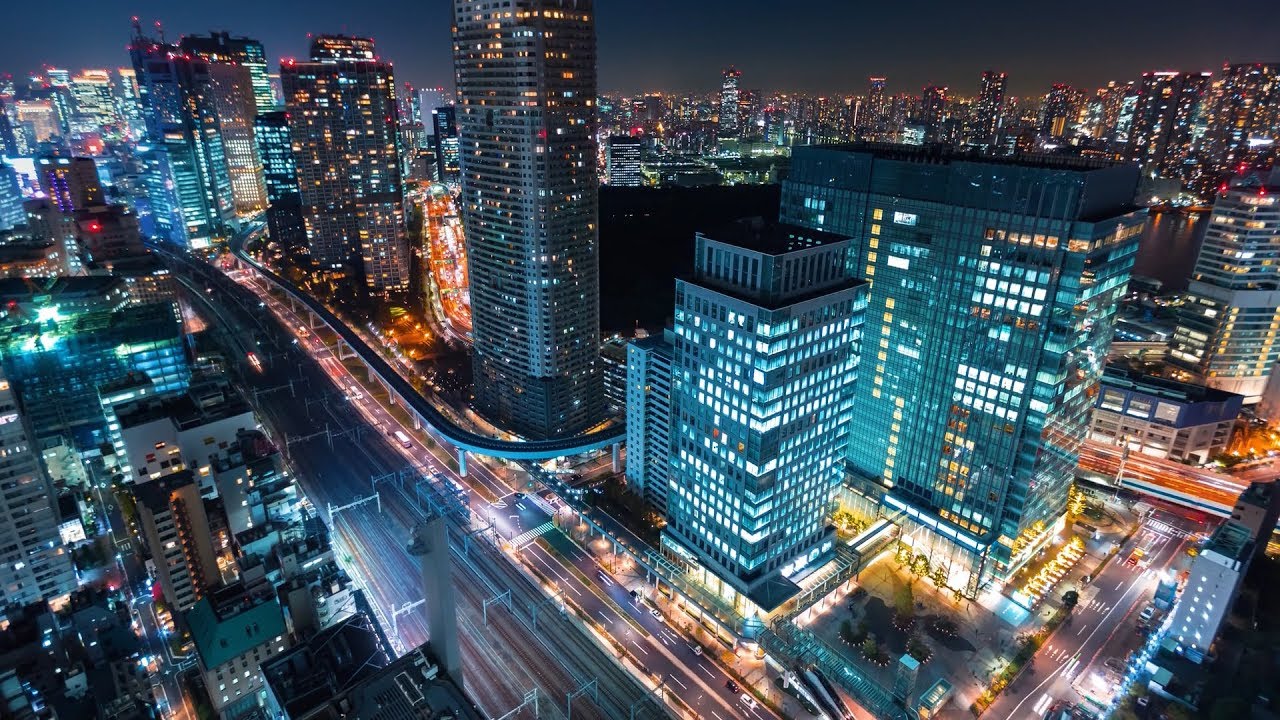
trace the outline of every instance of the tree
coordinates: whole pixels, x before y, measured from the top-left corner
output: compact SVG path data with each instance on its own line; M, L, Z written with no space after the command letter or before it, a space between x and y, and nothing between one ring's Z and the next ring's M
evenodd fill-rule
M1069 489L1067 505L1068 516L1077 517L1084 513L1086 503L1086 498L1084 494L1074 482L1073 482Z
M879 648L874 634L869 634L862 644L862 651L865 657L870 660L876 660L879 655Z
M911 570L917 577L922 577L928 574L930 570L930 564L926 555L922 552L916 554L911 563Z
M933 567L931 578L936 586L940 588L945 588L948 578L947 570L941 566Z
M1069 590L1062 595L1063 609L1069 613L1074 609L1078 603L1079 599L1079 593L1074 590Z
M899 624L905 624L911 621L914 613L914 595L911 583L902 583L896 588L894 597L895 609Z
M931 656L931 649L917 635L912 635L908 640L906 649L908 654L919 662L926 662Z

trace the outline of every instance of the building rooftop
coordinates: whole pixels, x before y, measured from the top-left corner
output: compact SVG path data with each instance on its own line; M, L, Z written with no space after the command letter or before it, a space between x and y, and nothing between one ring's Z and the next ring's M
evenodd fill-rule
M390 658L369 618L362 613L358 613L315 635L307 642L293 648L262 666L261 671L273 697L288 718L307 718L351 688L369 680L390 664Z
M848 238L829 232L809 229L756 217L741 219L720 227L713 231L699 234L710 240L770 255L778 255L808 248L848 241Z
M815 147L826 149L866 153L885 159L928 164L949 164L959 162L973 162L996 165L1079 171L1088 171L1109 168L1122 164L1115 161L1061 154L1024 154L1009 156L994 156L985 154L977 150L963 150L944 144L911 145L875 142L857 142L851 143L820 145Z
M166 512L169 506L170 497L173 492L186 486L195 484L195 479L192 471L183 469L160 477L153 481L133 485L131 491L137 504L154 512Z
M1102 385L1126 389L1179 402L1224 402L1239 398L1243 402L1243 396L1218 389L1179 381L1173 379L1146 374L1139 369L1116 363L1107 363L1102 378Z
M263 643L285 634L286 628L280 604L274 596L261 599L243 598L216 608L213 599L207 596L202 598L184 616L205 669L217 667Z
M250 405L236 392L225 378L213 377L194 381L185 394L145 398L118 406L115 412L122 430L164 418L171 418L178 429L183 430L204 425L251 411Z
M1235 521L1227 521L1217 528L1204 547L1201 555L1213 553L1233 561L1244 561L1248 558L1252 551L1251 533L1247 527Z
M431 653L428 645L423 644L331 700L308 720L393 720L426 719L482 720L485 716L455 681L445 673Z

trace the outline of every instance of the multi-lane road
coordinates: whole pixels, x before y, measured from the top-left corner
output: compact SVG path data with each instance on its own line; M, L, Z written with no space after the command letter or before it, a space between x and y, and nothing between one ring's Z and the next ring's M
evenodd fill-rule
M1128 655L1145 640L1137 619L1146 604L1152 600L1158 580L1187 560L1185 533L1203 529L1174 514L1157 511L1143 521L1141 527L1097 577L1079 587L1081 601L1067 623L1061 626L1035 655L1028 669L997 700L983 716L1003 720L1022 720L1044 718L1048 709L1060 703L1107 705L1124 672ZM1142 559L1130 562L1136 548L1141 550Z
M469 491L473 513L482 524L491 519L507 548L548 583L528 605L544 604L549 596L566 602L595 624L594 630L611 639L618 654L627 655L653 685L659 684L704 718L769 717L767 710L749 705L730 688L729 677L704 654L651 613L641 597L632 597L624 582L635 586L634 578L611 576L595 559L552 526L550 516L560 501L537 496L517 497L504 479L483 463L472 463L470 477L463 479L451 470L439 438L423 443L423 434L403 425L375 395L380 390L364 386L313 331L298 332L305 322L263 289L249 282L243 288L256 294L251 301L242 298L239 304L249 310L259 302L277 317L276 331L295 335L279 341L285 352L281 361L266 351L266 374L277 374L277 366L303 368L290 354L305 353L324 376L295 399L284 390L279 377L262 381L277 383L278 392L258 394L263 404L284 403L284 408L262 408L283 435L299 437L326 427L342 435L331 442L323 435L292 444L289 454L299 466L303 488L317 506L344 504L371 492L369 476L388 473L413 464ZM397 520L392 525L378 518L373 504L340 512L334 524L338 547L381 612L383 624L396 631L406 648L427 639L420 609L389 616L421 596L411 581L417 571L402 549L415 512L411 498L386 484L382 485L383 508ZM567 692L591 680L591 673L568 673L569 678L511 679L493 676L493 667L545 673L566 659L551 657L510 660L511 648L546 642L546 633L520 625L504 632L498 647L463 644L469 678L492 685L492 695L514 704L519 687L550 686L545 697ZM483 626L483 604L505 591L506 585L489 582L492 597L482 596L486 583L454 582L462 592L460 607L470 608L460 620ZM387 435L396 428L413 438L408 449ZM521 574L507 557L497 559L507 572ZM489 606L489 622L504 614L497 604ZM477 627L466 627L461 636L484 637ZM573 713L585 712L591 701L581 698ZM501 708L485 708L496 716ZM507 691L497 692L506 679Z

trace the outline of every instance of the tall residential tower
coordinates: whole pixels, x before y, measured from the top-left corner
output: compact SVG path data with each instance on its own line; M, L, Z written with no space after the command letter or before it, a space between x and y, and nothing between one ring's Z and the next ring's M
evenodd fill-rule
M499 425L531 438L576 433L599 422L603 412L602 371L599 359L598 183L596 167L596 50L594 9L591 0L513 0L500 8L489 0L454 0L454 53L462 180L461 206L467 243L474 328L473 366L476 404Z
M313 260L324 269L340 271L358 264L366 289L381 294L407 290L409 283L409 250L406 237L398 133L399 122L392 65L377 57L372 39L322 35L312 39L310 61L285 60L281 72L298 175L306 233Z

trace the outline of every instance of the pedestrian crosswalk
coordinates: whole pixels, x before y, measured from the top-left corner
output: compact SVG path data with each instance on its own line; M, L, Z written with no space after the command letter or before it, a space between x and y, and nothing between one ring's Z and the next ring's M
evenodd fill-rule
M518 549L525 547L536 538L546 533L555 527L553 523L548 521L513 538L511 542L514 547Z
M1168 536L1175 537L1187 537L1191 533L1154 518L1148 520L1145 524L1146 527L1154 532Z
M1046 646L1043 654L1051 660L1062 665L1062 677L1069 678L1079 669L1080 661L1078 650L1070 649L1056 648L1051 644Z

